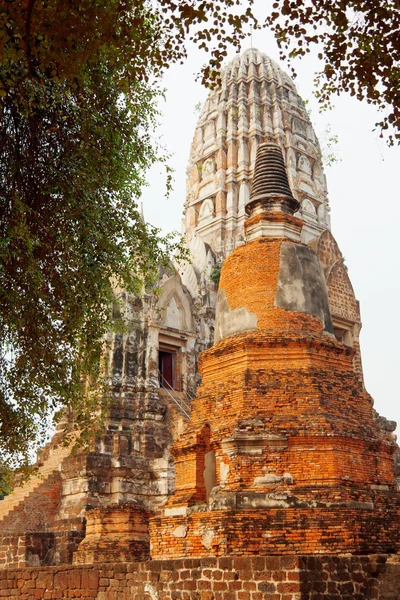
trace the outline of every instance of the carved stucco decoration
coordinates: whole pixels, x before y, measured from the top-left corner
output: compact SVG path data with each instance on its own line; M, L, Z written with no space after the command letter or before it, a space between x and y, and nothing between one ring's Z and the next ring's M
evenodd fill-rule
M308 242L322 233L329 225L329 209L326 184L318 142L304 104L289 76L272 60L256 49L251 49L233 59L222 71L222 86L210 93L204 105L198 121L190 153L188 171L194 173L201 166L201 176L197 182L193 174L186 201L186 221L184 227L186 233L195 230L222 260L234 249L232 241L243 235L246 216L244 211L249 183L252 179L256 150L259 143L270 140L277 142L282 148L288 172L289 180L294 196L300 201L310 197L315 204L316 211L300 215L305 222L304 241ZM203 221L208 204L203 203L211 198L215 199L213 216L207 211L207 222ZM195 208L195 213L188 211L189 205Z
M186 292L186 295L177 276L173 275L161 286L162 292L157 304L159 312L160 324L177 329L188 331L192 331L194 329L192 305Z

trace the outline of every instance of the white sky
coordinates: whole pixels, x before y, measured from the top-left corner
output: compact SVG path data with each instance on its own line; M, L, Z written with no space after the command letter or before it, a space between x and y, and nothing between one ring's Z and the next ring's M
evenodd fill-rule
M348 96L338 97L333 111L319 115L317 103L312 95L314 74L318 67L318 61L310 55L295 65L298 73L296 86L303 99L308 99L316 133L319 139L328 123L339 139L338 154L342 161L325 168L331 209L332 231L344 255L356 296L360 301L363 326L361 337L361 346L366 386L375 401L375 408L385 417L400 422L400 387L396 376L400 373L399 349L400 331L399 305L400 291L400 263L399 242L400 204L399 181L400 153L398 148L389 148L372 128L381 115L375 109ZM186 169L190 147L198 116L194 105L205 100L208 92L194 78L207 57L192 48L184 65L172 67L165 76L166 102L161 106L162 114L158 133L161 142L173 155L169 163L175 170L174 192L165 200L165 179L158 168L153 168L149 175L150 186L145 190L142 198L146 220L165 231L180 230L186 185ZM273 58L287 71L286 65L279 63L277 46L270 33L256 31L253 36L253 46ZM250 39L243 43L242 51L250 47Z

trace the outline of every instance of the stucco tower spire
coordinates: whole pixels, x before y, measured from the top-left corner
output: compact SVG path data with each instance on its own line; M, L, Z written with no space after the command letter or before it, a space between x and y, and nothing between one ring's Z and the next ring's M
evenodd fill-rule
M294 196L299 202L299 217L303 220L302 241L307 242L320 235L329 228L329 209L326 184L319 145L305 106L289 76L273 61L259 50L252 48L239 55L226 65L221 74L221 85L210 93L199 116L191 148L187 173L187 193L184 212L184 230L189 246L195 236L207 244L220 262L243 242L246 209L250 196L250 186L253 178L257 149L262 142L272 141L281 148L287 170L288 179Z

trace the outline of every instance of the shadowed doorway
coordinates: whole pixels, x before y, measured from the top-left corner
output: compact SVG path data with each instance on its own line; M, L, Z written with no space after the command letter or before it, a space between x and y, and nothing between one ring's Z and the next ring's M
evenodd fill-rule
M160 386L170 390L175 388L174 374L175 362L175 353L173 352L163 350L159 350L159 368Z

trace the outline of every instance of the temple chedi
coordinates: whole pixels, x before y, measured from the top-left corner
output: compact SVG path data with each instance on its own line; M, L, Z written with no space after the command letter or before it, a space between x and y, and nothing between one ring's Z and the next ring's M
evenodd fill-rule
M221 87L211 92L200 115L190 153L183 227L192 260L160 272L161 295L136 297L117 289L127 329L108 338L113 402L102 433L88 453L64 447L61 428L38 456L38 475L0 501L0 597L22 599L95 598L99 600L279 600L400 599L400 494L397 476L395 425L377 414L364 385L359 340L361 325L359 308L341 252L330 230L328 197L318 142L302 101L289 77L265 55L251 48L224 68Z
M399 513L400 498L394 477L392 436L376 429L371 401L353 367L354 350L335 339L326 285L318 255L301 241L302 220L294 216L300 206L290 190L281 149L276 142L259 143L250 198L246 204L245 243L234 251L223 263L216 308L215 345L201 355L202 382L192 406L190 425L172 447L176 468L176 487L161 516L151 520L152 555L156 558L214 555L340 553L398 552L400 541Z

